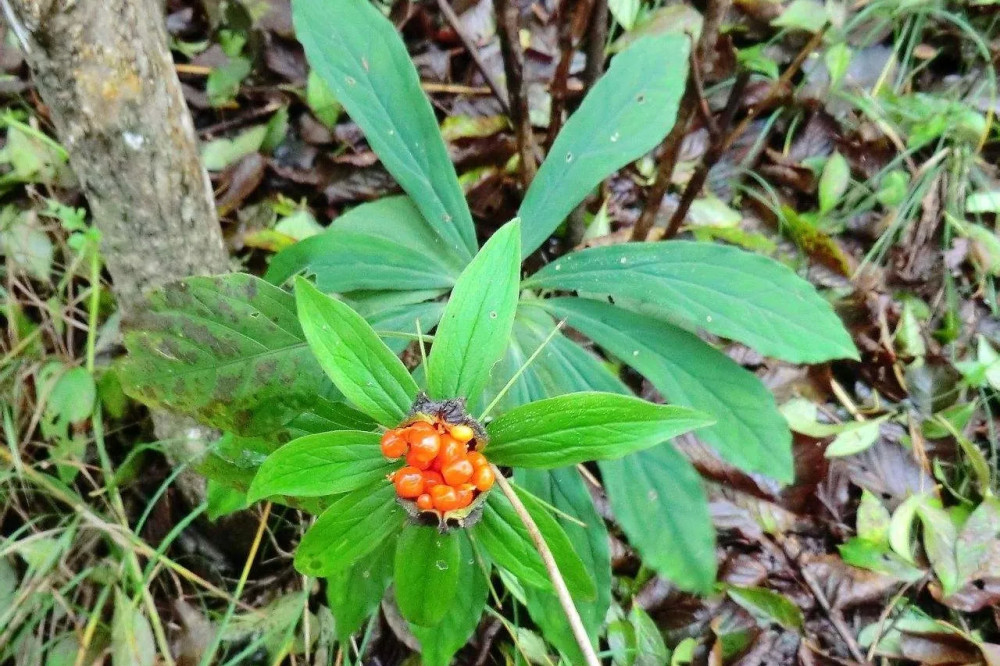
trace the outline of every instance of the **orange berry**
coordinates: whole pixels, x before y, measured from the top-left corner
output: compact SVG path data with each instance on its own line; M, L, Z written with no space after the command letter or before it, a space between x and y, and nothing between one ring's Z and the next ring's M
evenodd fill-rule
M431 488L430 493L433 502L434 508L441 512L445 512L453 510L458 507L458 495L456 489L448 485L441 484Z
M476 470L482 467L487 467L489 463L485 456L477 451L473 451L468 453L468 459Z
M406 456L406 461L409 466L414 467L420 470L426 470L430 468L433 459L429 459L421 456L417 451L411 449Z
M398 430L389 430L381 437L381 450L384 456L391 459L397 459L406 454L408 447L406 440Z
M464 508L470 505L474 498L476 488L473 484L468 483L462 484L456 489L458 504L457 508Z
M414 467L404 467L395 474L394 482L398 496L408 499L416 498L422 494L424 490L424 480L421 470Z
M462 458L445 465L442 469L442 475L445 481L448 485L455 486L468 482L474 473L474 469L472 463L466 458Z
M425 486L425 489L429 489L437 485L445 483L441 474L436 471L427 470L422 472Z
M423 511L428 511L433 510L434 506L432 498L430 494L424 493L419 496L416 501L417 508Z
M411 447L410 452L415 454L419 458L426 460L428 466L438 454L441 444L441 437L431 426L429 430L420 429L415 431L411 429L407 437Z
M487 466L476 468L471 480L472 482L478 490L484 492L490 489L495 484L495 475L491 467Z
M425 421L417 421L404 428L407 439L415 438L432 433L437 433L437 430L434 425Z
M449 435L442 435L440 439L441 445L436 460L440 460L441 467L445 466L450 463L466 456L466 449L465 445Z
M470 426L463 424L449 426L449 429L451 436L458 441L462 443L466 443L470 441L474 438L475 434L474 430Z

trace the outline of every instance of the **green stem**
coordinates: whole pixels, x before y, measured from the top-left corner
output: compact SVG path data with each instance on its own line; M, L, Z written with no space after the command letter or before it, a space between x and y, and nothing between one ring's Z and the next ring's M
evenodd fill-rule
M91 256L89 312L86 357L86 368L89 374L93 374L95 358L95 345L96 345L99 304L101 286L100 281L100 259L97 244L94 242L94 246L90 248Z
M543 562L571 628L572 632L588 666L601 666L595 651L552 553L537 525L509 482L495 465L491 465L496 478L496 483L511 503L516 513L524 525Z

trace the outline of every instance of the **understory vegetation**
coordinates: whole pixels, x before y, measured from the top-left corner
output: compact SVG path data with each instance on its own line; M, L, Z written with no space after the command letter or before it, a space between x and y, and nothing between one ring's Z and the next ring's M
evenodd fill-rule
M233 271L163 283L125 310L101 258L101 233L11 28L0 47L0 196L0 420L0 665L393 664L1000 664L1000 504L998 493L1000 346L997 127L998 4L990 0L757 1L499 0L460 3L351 0L167 0L169 44L212 184ZM155 437L155 420L168 412L212 430L208 449Z

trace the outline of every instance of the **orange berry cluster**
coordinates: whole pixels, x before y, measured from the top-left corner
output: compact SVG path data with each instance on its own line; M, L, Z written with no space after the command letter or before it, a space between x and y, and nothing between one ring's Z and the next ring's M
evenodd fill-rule
M407 465L390 476L399 497L415 501L421 511L437 511L443 513L464 508L470 505L478 493L488 491L494 484L495 476L486 458L477 451L469 451L469 445L476 433L469 425L438 422L417 421L411 424L386 431L381 440L381 451L387 458L398 459L404 456Z

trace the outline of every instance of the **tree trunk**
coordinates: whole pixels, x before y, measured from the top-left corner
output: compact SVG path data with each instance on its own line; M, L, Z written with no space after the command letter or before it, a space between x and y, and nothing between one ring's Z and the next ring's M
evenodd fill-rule
M197 140L168 48L162 5L158 0L2 0L5 14L23 44L37 90L48 107L57 132L90 205L93 221L102 234L102 251L120 307L127 316L138 304L143 291L155 285L196 274L216 274L228 271L228 257L219 228L210 181L200 161ZM175 457L195 455L203 448L206 433L191 421L160 413L153 415L157 436L174 444ZM186 496L197 489L186 488Z
M228 257L222 241L210 183L200 161L195 133L168 50L161 4L155 0L3 0L20 28L36 86L48 108L60 139L69 153L70 163L80 181L103 239L103 252L120 305L127 313L147 287L195 274L215 274L227 271Z

